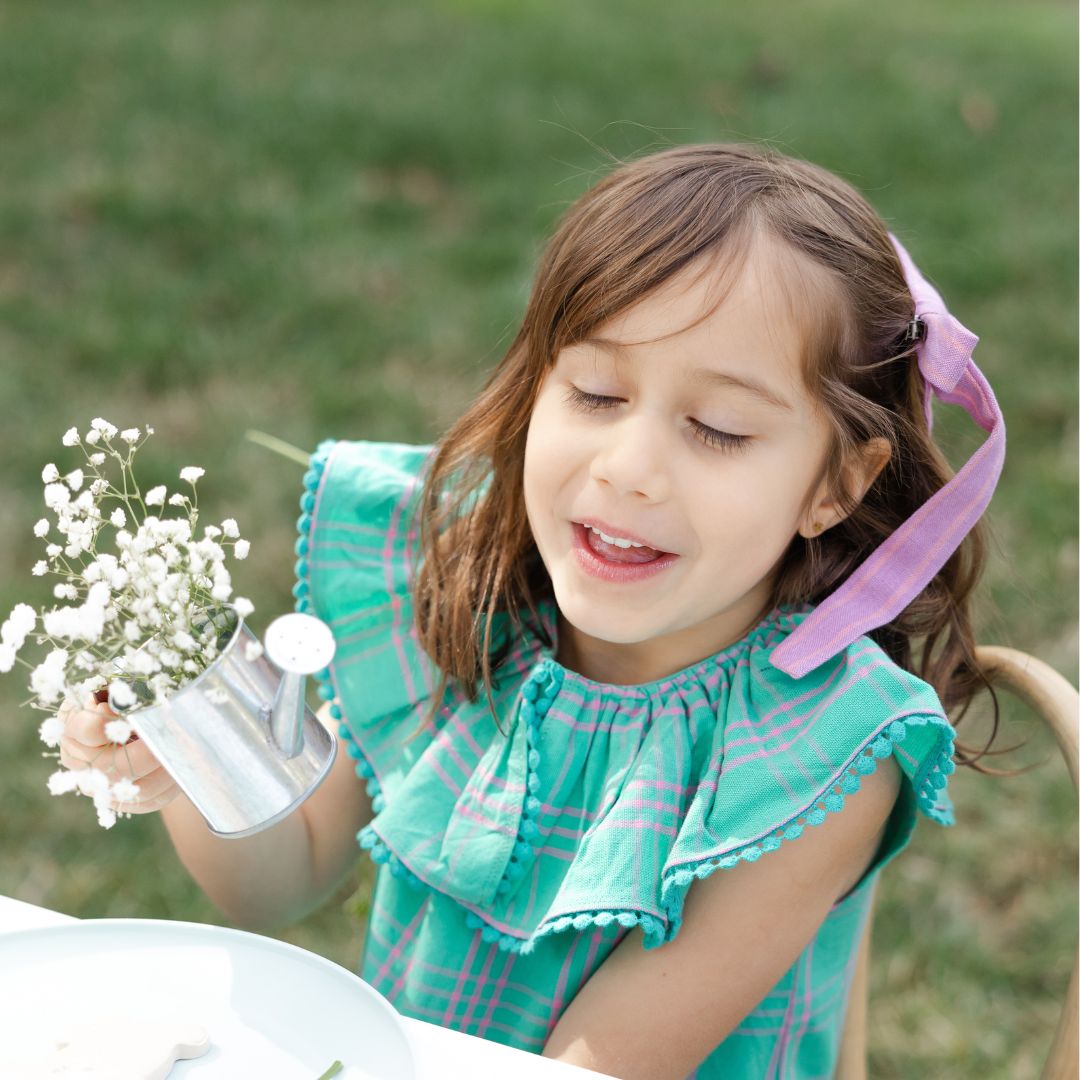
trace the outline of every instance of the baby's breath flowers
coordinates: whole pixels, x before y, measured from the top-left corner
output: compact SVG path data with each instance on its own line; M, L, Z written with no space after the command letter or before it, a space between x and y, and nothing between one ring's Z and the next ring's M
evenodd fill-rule
M53 597L69 603L38 612L28 604L18 603L0 627L0 672L10 672L17 662L30 670L31 706L48 713L38 732L46 746L56 748L65 730L65 714L84 705L91 695L105 693L116 712L159 703L206 669L232 635L237 621L254 611L250 600L233 596L226 555L243 560L250 550L232 517L198 531L197 483L205 471L193 465L180 470L179 479L191 490L169 493L165 484L142 493L135 480L132 460L153 431L153 427L121 429L97 417L83 436L72 426L61 438L62 446L82 448L84 464L63 474L53 462L43 468L44 502L56 519L42 518L33 527L35 537L46 541L45 558L34 562L32 575L58 577ZM105 725L109 745L84 769L55 771L47 783L53 795L73 791L92 797L101 826L112 827L121 806L138 802L138 785L118 775L116 759L132 735L131 722L121 717ZM18 655L30 637L50 650L36 667ZM169 517L164 506L177 508Z

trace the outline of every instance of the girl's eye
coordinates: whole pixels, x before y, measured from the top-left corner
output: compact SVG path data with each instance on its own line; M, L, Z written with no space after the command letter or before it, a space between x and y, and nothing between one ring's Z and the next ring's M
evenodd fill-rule
M593 394L581 390L575 386L571 385L567 389L566 400L571 406L585 412L589 412L612 407L618 404L620 399L613 397Z
M709 427L695 420L691 420L691 424L701 441L708 446L731 451L748 449L753 437L736 435ZM581 390L575 386L569 385L565 399L572 407L584 412L591 412L614 407L619 403L621 399L610 396L592 394Z
M691 423L704 443L708 445L731 451L748 449L753 438L747 436L741 436L718 430L699 423L698 421L692 419Z

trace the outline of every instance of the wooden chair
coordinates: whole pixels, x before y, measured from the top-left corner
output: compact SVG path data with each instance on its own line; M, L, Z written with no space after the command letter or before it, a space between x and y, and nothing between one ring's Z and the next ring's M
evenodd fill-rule
M996 646L982 646L977 649L977 655L995 687L1012 691L1045 720L1053 732L1066 761L1074 787L1078 785L1078 748L1080 744L1080 694L1066 679L1044 662L1017 650ZM866 1026L868 997L869 951L873 910L870 910L853 979L835 1080L867 1080ZM1077 960L1074 956L1072 971L1056 1031L1042 1075L1042 1080L1076 1080L1078 1073L1078 977Z

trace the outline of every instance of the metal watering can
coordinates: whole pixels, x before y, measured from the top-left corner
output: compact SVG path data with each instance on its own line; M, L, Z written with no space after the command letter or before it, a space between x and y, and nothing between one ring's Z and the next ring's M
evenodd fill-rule
M267 628L264 648L238 615L231 638L208 668L162 703L123 712L126 719L206 820L212 832L226 838L241 838L273 826L297 808L328 775L336 754L336 740L305 704L305 677L327 667L336 647L329 626L313 616L296 613L279 617Z

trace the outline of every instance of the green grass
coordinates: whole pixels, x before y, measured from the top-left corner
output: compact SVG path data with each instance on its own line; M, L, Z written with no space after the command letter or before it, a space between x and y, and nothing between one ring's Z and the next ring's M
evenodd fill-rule
M241 438L254 425L307 448L325 436L424 440L436 437L456 415L510 340L542 242L565 207L617 158L685 141L759 139L832 168L864 190L981 342L977 354L1009 422L1009 456L991 515L996 542L979 611L979 637L1038 653L1076 681L1076 18L1068 5L958 2L868 5L849 0L731 5L630 0L576 4L527 0L287 5L53 3L8 0L0 11L0 394L4 403L0 607L47 596L28 568L36 558L41 465L65 460L59 434L96 416L158 428L139 460L147 483L167 480L186 463L206 466L200 501L212 514L237 516L254 549L236 584L257 602L256 626L288 607L299 470ZM870 1072L876 1077L1036 1077L1075 942L1075 805L1065 771L1031 718L1016 711L1008 724L1031 745L1005 763L1044 762L1017 779L957 776L958 829L921 828L913 846L884 876L875 939ZM4 813L0 891L78 915L220 919L178 866L157 820L132 820L103 835L80 800L48 798L32 714L16 709L24 690L12 676L0 684L10 754L0 784ZM356 883L285 937L354 965L369 872L359 861ZM975 445L968 420L943 410L938 425L953 457Z

